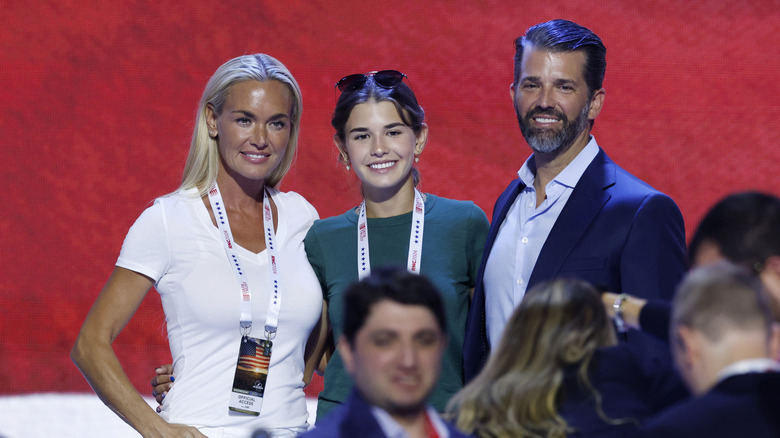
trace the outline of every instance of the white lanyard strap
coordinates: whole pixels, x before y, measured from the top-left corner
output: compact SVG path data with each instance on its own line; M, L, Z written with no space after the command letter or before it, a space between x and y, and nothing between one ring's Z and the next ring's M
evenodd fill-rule
M415 194L414 207L412 211L412 222L409 241L409 249L407 261L407 270L412 273L419 274L421 263L424 223L424 204L422 196L415 187ZM361 203L357 229L358 251L357 260L358 276L360 280L370 275L371 270L369 254L368 231L365 207L365 200Z
M223 238L223 244L230 264L240 288L241 298L240 325L245 330L244 334L248 334L252 324L251 291L241 264L238 252L235 246L223 200L216 182L209 191L208 196L217 225ZM265 325L266 337L271 338L275 335L278 324L278 318L281 304L280 281L275 246L275 236L272 212L267 191L264 189L263 208L263 220L265 240L269 261L272 292L270 296L269 308Z
M265 325L265 334L268 339L272 339L276 333L281 304L281 277L278 268L278 259L275 244L275 233L271 206L267 191L264 188L264 200L263 204L264 210L264 218L265 240L269 261L272 292L269 296L269 305Z

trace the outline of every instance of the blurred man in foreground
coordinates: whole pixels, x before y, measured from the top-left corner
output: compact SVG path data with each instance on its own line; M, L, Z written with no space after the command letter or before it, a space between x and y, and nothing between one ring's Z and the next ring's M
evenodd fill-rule
M344 332L338 343L345 365L355 382L355 388L347 402L335 410L312 430L302 436L307 438L328 437L354 437L358 438L381 437L462 437L466 436L443 421L433 409L427 406L427 400L437 383L442 355L447 343L445 314L439 293L425 277L408 273L404 269L387 268L373 271L371 276L351 286L346 292Z

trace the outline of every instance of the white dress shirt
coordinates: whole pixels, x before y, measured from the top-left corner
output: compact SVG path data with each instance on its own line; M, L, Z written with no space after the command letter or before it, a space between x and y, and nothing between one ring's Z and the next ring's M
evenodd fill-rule
M529 157L518 172L518 176L526 186L517 197L500 227L487 261L484 277L484 286L486 305L486 324L488 340L493 349L497 347L508 319L522 299L538 257L549 234L581 176L600 150L592 135L587 145L556 177L545 186L546 197L540 205L536 205L537 194L533 186L536 171L533 156Z

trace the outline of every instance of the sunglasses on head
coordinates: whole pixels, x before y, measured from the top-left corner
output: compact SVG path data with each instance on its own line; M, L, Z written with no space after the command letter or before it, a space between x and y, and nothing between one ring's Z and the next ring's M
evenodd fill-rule
M354 74L346 76L339 80L335 85L342 93L349 92L359 89L367 82L370 77L373 77L374 82L379 86L387 89L395 87L403 81L403 79L407 77L405 74L395 70L384 70L380 71L376 71L363 74Z

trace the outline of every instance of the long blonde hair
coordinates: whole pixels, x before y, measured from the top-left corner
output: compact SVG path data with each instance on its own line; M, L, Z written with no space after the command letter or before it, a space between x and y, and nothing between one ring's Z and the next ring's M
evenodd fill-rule
M600 396L588 380L588 367L597 348L616 344L615 335L599 295L592 286L582 281L561 279L540 284L528 291L506 326L501 342L481 373L452 399L447 409L457 417L456 425L462 430L483 437L565 437L569 430L566 420L559 415L558 409L565 366L578 365L577 376L595 396L599 415L609 422L601 409Z
M291 130L287 147L280 163L265 180L265 186L273 187L278 184L290 168L296 154L302 108L302 99L299 85L287 68L278 60L266 54L254 54L241 56L230 60L219 67L207 83L198 107L193 135L190 149L184 170L180 189L198 188L200 196L204 196L211 185L216 179L219 168L219 154L217 140L208 135L206 110L208 105L212 106L214 112L217 116L222 112L230 87L236 83L248 80L255 80L261 82L275 80L285 84L290 91L293 102L291 118Z

